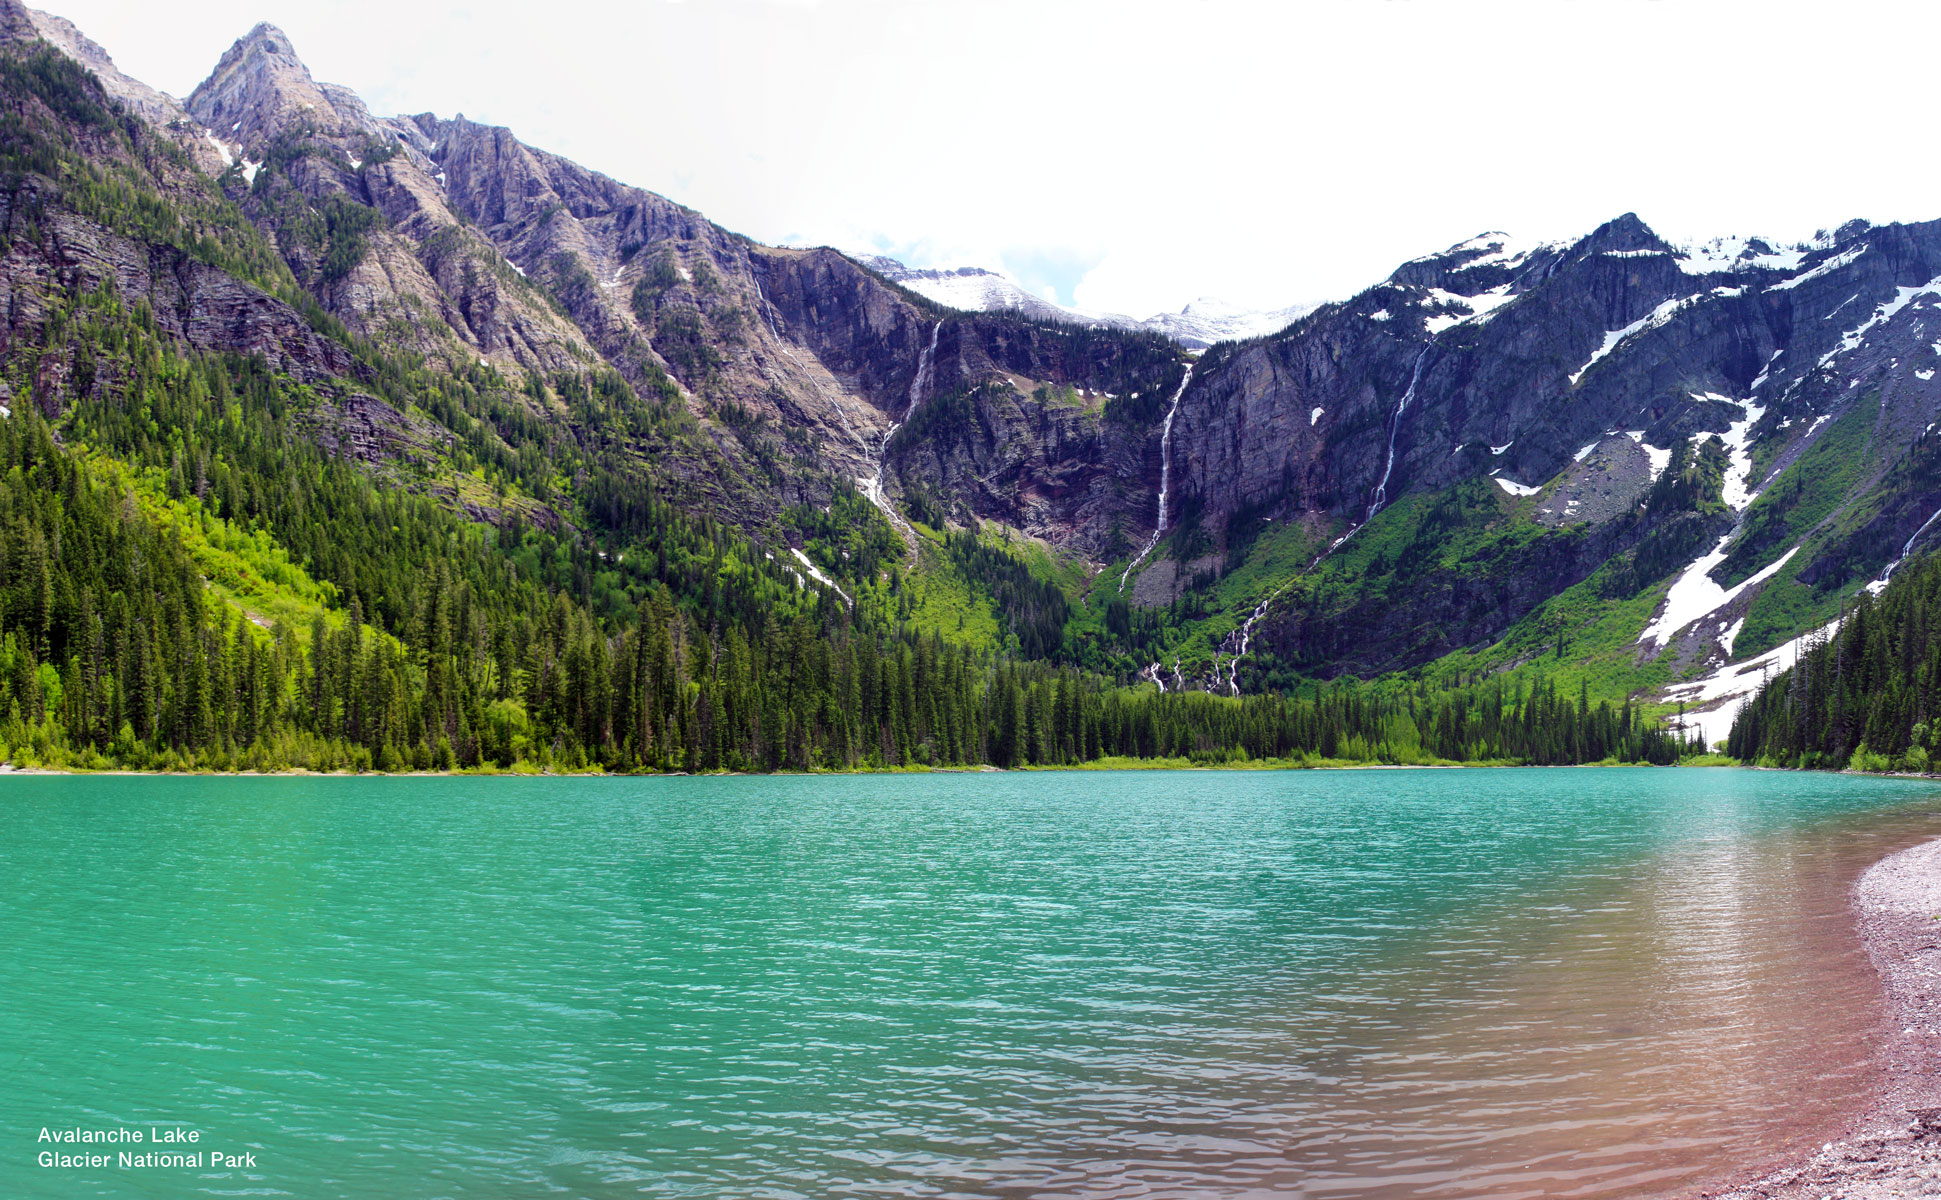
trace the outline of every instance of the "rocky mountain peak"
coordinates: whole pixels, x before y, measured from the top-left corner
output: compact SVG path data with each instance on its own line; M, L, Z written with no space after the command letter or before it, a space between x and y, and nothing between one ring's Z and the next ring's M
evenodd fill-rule
M299 123L318 133L339 134L367 131L374 126L367 111L348 89L316 83L285 31L267 22L256 25L226 51L209 77L192 92L186 105L191 114L224 139L256 147Z
M40 34L29 10L17 0L0 0L0 46L11 45L22 42L31 42L40 38Z
M1601 225L1584 238L1573 250L1580 253L1671 253L1675 249L1634 213L1627 212Z
M1540 259L1547 261L1547 253L1555 248L1529 244L1500 231L1489 231L1455 244L1437 253L1424 256L1404 264L1388 278L1391 285L1421 288L1467 297L1505 288Z

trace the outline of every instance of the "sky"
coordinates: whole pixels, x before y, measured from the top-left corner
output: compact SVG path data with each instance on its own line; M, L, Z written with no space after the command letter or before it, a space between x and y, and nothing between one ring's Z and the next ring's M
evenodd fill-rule
M1839 5L1707 0L1283 0L1273 3L1046 0L638 0L634 3L474 0L45 0L108 50L124 73L185 97L232 42L260 20L281 26L317 79L353 87L378 114L432 112L508 126L524 141L696 208L718 223L760 240L890 254L914 266L989 266L1062 303L1144 317L1208 296L1257 309L1350 296L1409 259L1493 229L1533 241L1571 238L1629 210L1674 241L1751 233L1798 241L1857 216L1878 221L1941 219L1941 158L1926 139L1941 6L1864 0Z

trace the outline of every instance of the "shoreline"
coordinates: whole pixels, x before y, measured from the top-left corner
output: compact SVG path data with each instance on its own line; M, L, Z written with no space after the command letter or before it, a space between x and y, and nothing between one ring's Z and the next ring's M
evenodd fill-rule
M1861 941L1880 980L1884 1000L1880 1076L1872 1101L1837 1136L1810 1154L1746 1169L1694 1194L1704 1200L1814 1200L1835 1194L1848 1200L1884 1200L1889 1197L1941 1195L1941 923L1941 839L1933 839L1888 855L1868 868L1853 885L1851 903Z
M1136 760L1100 760L1092 763L1004 768L987 764L960 766L915 766L894 768L833 770L618 772L599 770L533 770L458 768L447 770L380 771L339 769L331 772L299 767L274 771L161 770L114 767L93 768L0 765L0 776L121 776L166 778L454 778L573 779L777 778L1009 773L1023 774L1152 771L1195 772L1421 771L1547 769L1685 769L1786 770L1733 762L1651 764L1605 761L1586 763L1542 764L1499 762L1388 763L1327 760L1293 763L1282 760L1259 760L1211 765L1176 759L1144 759ZM1882 778L1935 779L1941 776L1893 773L1874 776Z

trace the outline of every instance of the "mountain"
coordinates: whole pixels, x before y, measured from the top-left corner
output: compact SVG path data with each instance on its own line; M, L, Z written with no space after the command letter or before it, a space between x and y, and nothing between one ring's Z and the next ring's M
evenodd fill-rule
M1607 638L1603 667L1677 701L1680 683L1708 702L1725 698L1697 681L1774 649L1836 615L1843 600L1918 547L1940 499L1930 433L1941 404L1931 326L1941 301L1941 225L1847 225L1809 245L1785 247L1754 239L1695 248L1671 246L1629 214L1568 245L1515 248L1493 235L1405 265L1380 286L1313 314L1282 335L1207 355L1183 401L1173 433L1180 492L1230 544L1240 520L1292 520L1316 555L1349 538L1221 646L1302 672L1382 673L1463 651L1500 665L1576 638Z
M460 117L375 115L352 91L314 79L285 33L259 24L179 101L131 79L70 23L0 1L0 466L15 470L0 497L0 717L0 741L116 761L605 766L617 769L1071 761L1103 754L1577 760L1677 755L1652 720L1674 716L1717 741L1755 686L1937 535L1941 224L1847 225L1800 246L1747 238L1674 246L1629 213L1567 243L1528 246L1493 232L1414 260L1348 300L1263 316L1198 305L1140 323L1057 310L989 272L924 273L832 250L762 246L681 205Z
M1312 310L1315 305L1296 305L1272 311L1247 310L1210 297L1196 300L1175 313L1164 313L1142 320L1117 314L1097 313L1059 305L1031 293L1004 274L978 267L914 269L888 256L858 254L855 259L883 277L947 307L968 312L1012 312L1037 321L1072 323L1156 332L1189 349L1201 350L1220 341L1243 340L1277 332Z

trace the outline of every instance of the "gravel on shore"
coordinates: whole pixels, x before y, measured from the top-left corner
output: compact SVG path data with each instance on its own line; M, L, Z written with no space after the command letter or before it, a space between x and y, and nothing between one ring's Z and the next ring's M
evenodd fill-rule
M1877 1198L1941 1196L1941 839L1892 854L1867 870L1855 885L1853 901L1860 935L1885 988L1888 1031L1883 1047L1884 1077L1874 1103L1838 1138L1806 1158L1698 1194L1711 1200L1873 1200Z

